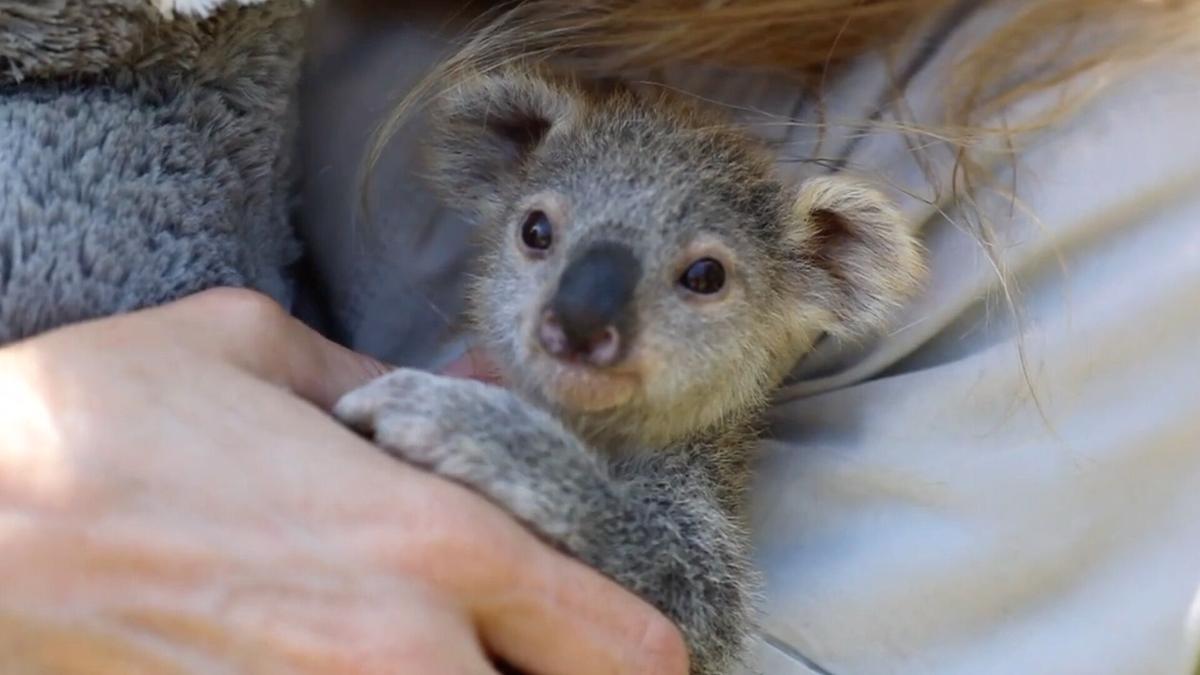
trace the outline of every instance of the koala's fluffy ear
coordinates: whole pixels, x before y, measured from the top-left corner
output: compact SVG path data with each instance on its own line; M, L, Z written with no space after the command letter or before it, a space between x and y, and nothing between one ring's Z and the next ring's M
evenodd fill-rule
M580 98L578 92L567 83L554 82L536 75L516 71L467 77L458 82L436 100L430 115L431 134L426 143L427 159L432 178L446 197L465 209L482 209L497 196L497 191L504 181L518 171L522 164L555 129L568 124L578 113Z
M789 233L793 245L811 265L822 282L809 285L810 300L829 315L832 324L823 327L827 332L848 337L858 336L883 328L892 310L914 292L925 275L921 250L904 218L887 197L864 182L842 177L819 177L807 180L799 189L794 206L795 222Z

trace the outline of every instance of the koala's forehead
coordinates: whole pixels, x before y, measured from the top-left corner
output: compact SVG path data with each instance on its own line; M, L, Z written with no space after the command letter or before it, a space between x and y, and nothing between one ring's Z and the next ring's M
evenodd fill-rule
M548 143L526 176L535 186L560 192L571 202L572 209L582 221L655 229L662 238L669 239L702 230L738 240L769 245L778 237L781 188L765 171L760 158L728 136L626 109L605 114L594 114Z

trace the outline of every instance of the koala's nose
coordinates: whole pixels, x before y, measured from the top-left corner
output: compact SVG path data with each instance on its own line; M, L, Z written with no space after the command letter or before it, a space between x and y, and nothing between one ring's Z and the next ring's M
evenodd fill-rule
M612 325L604 326L592 334L568 333L553 310L547 309L544 313L539 327L538 338L543 348L552 355L567 360L583 360L594 365L602 367L612 365L619 359L621 343L620 334L616 327Z
M538 330L539 343L550 353L566 360L583 360L597 366L611 366L619 360L632 327L633 315L632 300L641 273L640 264L628 246L610 242L601 242L590 246L568 264L561 277L555 294L543 313Z

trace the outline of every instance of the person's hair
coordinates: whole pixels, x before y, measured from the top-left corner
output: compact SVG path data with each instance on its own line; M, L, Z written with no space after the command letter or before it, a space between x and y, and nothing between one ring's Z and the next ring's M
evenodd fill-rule
M1200 42L1200 0L1036 0L1027 2L972 0L526 0L485 11L464 34L463 44L413 89L380 125L366 161L372 167L388 141L414 109L439 89L467 73L486 71L520 60L561 59L580 72L608 77L689 63L770 71L792 75L799 83L818 88L838 66L870 50L893 55L929 30L931 22L963 19L973 12L995 12L1000 23L977 43L964 45L942 77L945 107L936 121L911 119L884 129L926 136L928 141L957 147L956 186L968 198L977 183L973 150L1007 147L1015 154L1021 135L1067 119L1105 83L1110 83L1154 58L1174 54L1190 57ZM1041 92L1055 91L1057 101L1015 127L1001 121L1005 110ZM900 84L894 91L899 104L904 93Z
M1103 87L1162 57L1192 59L1200 42L1200 0L623 0L528 0L485 11L464 34L462 44L409 93L379 127L365 163L364 201L371 171L389 139L422 103L463 76L526 60L558 59L585 75L641 77L655 69L691 64L770 71L789 75L820 99L822 86L847 61L871 51L889 58L895 85L891 120L815 120L816 125L851 124L857 133L903 133L930 179L931 192L920 197L954 208L957 225L972 230L998 271L1005 301L1020 325L1019 312L1000 257L994 253L993 227L975 202L986 189L1017 199L995 180L997 160L1016 166L1024 136L1069 119ZM959 44L945 71L937 74L945 100L935 119L911 119L903 100L905 72L896 55L926 49L915 40L982 11L992 15L996 23L975 42ZM1003 113L1043 93L1051 94L1016 125ZM949 148L952 163L927 161L930 149ZM952 194L936 194L937 185L948 185Z

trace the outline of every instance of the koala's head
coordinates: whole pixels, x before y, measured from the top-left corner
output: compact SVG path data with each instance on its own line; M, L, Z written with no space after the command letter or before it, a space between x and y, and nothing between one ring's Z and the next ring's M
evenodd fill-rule
M433 109L429 148L432 176L449 205L474 213L487 240L485 261L471 293L472 314L509 381L587 434L662 445L717 424L725 417L756 409L821 333L855 337L880 326L889 310L913 288L921 268L919 251L898 214L882 196L862 184L842 178L813 178L796 189L775 179L769 153L720 118L666 94L645 95L619 86L598 87L527 70L467 78L442 95Z

